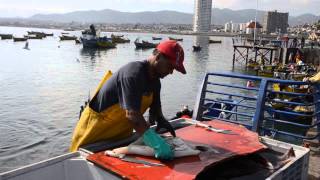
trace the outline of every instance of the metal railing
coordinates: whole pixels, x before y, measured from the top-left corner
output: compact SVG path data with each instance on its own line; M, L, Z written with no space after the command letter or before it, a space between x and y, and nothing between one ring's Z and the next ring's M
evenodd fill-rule
M257 132L261 135L267 135L281 139L285 136L285 140L289 138L299 141L306 139L312 140L318 138L320 141L320 88L319 84L311 84L307 82L266 78L253 76L229 73L207 73L200 87L196 103L194 108L193 119L202 120L208 120L217 119L242 125L253 131ZM306 133L311 129L316 130L315 134L311 136Z

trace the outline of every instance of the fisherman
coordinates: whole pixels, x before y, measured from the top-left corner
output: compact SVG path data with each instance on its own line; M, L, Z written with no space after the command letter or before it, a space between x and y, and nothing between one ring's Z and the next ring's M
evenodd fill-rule
M96 36L96 32L95 28L93 24L91 24L90 27L91 34L94 36Z
M161 85L160 80L170 74L172 74L174 69L186 75L186 71L183 65L184 57L184 53L183 48L175 41L171 40L167 40L160 43L153 52L153 54L145 61L132 62L120 68L117 72L113 74L109 71L100 83L94 96L82 113L81 117L74 131L70 151L76 151L80 146L101 141L108 140L115 141L127 138L131 136L134 130L143 137L144 143L154 149L156 158L163 159L173 159L173 152L171 148L162 137L157 134L150 126L143 116L144 112L150 107L149 112L149 122L153 121L157 122L157 126L156 130L163 128L168 130L175 137L174 129L164 117L161 108L160 93Z

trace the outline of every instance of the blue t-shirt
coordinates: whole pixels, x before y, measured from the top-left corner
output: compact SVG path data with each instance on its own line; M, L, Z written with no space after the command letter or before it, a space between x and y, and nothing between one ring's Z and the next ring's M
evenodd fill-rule
M161 107L160 95L160 91L161 87L160 79L150 80L148 73L148 61L135 61L137 62L132 62L122 67L115 73L106 81L98 92L89 103L90 108L97 112L101 112L113 105L119 103L121 108L128 110L140 111L142 96L144 95L148 95L153 92L153 101L151 107L151 109Z

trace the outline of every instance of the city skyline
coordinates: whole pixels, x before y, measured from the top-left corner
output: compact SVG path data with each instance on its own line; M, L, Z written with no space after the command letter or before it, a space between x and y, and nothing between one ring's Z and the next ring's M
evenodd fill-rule
M101 2L97 0L92 0L89 2L82 0L72 0L66 1L58 0L50 2L39 0L24 1L12 0L1 0L0 7L0 17L22 17L26 18L39 13L43 14L60 13L66 13L76 11L111 9L124 12L158 11L163 10L170 10L189 13L194 13L194 0L113 0L111 5L108 1ZM316 15L320 15L319 8L320 10L320 0L314 0L258 0L258 10L271 11L277 10L281 12L288 12L292 16L297 16L303 14L310 13ZM246 9L256 9L257 5L257 0L213 0L212 4L212 8L227 8L235 10Z

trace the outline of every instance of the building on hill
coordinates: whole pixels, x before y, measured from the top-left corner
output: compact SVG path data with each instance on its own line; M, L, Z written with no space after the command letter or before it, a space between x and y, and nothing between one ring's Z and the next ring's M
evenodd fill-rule
M255 27L256 29L256 33L258 34L262 33L262 27L260 23L258 22L255 23L254 21L250 21L247 26L246 30L246 34L253 34L254 32Z
M225 23L224 27L224 31L227 32L231 32L232 28L232 21L230 22Z
M287 33L287 29L289 25L288 26L288 21L289 13L283 13L275 11L267 11L263 19L263 31L267 33L267 34L274 33Z

